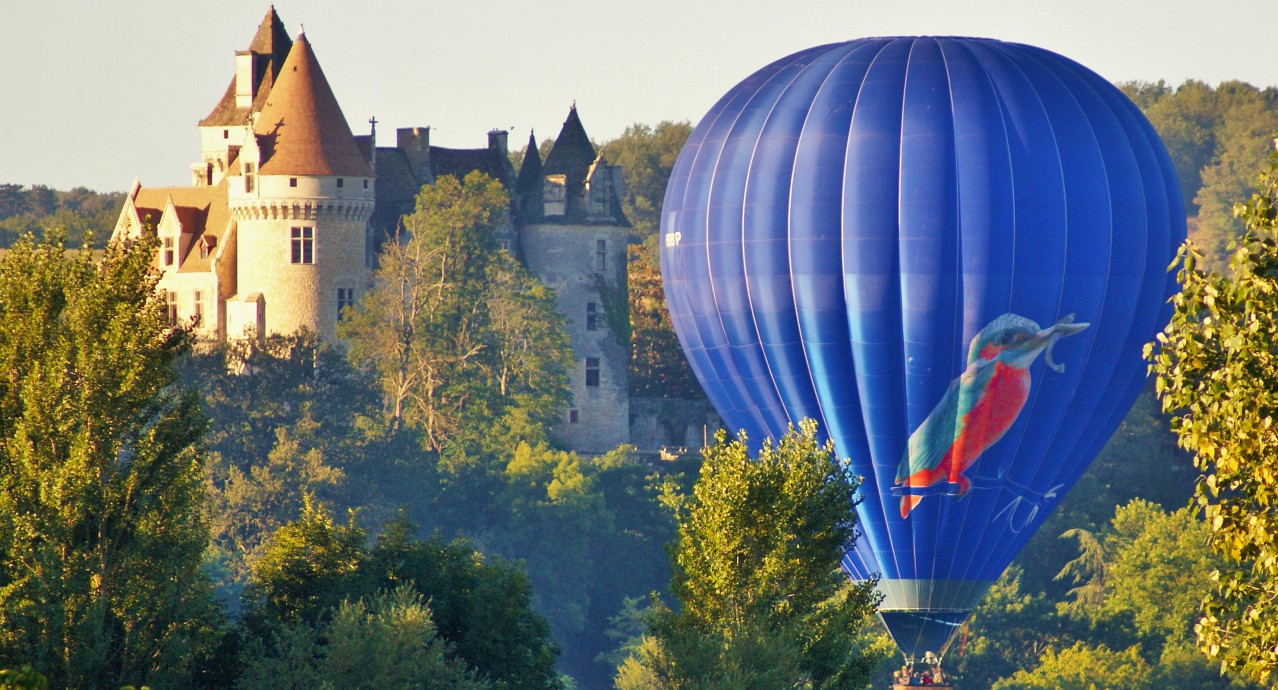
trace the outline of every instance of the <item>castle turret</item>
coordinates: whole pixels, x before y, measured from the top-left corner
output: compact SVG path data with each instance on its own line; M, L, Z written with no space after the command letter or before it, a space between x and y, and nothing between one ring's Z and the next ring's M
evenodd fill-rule
M228 304L227 337L241 337L245 331L288 333L305 328L331 339L342 308L355 304L366 282L366 226L374 208L374 173L358 146L306 37L299 33L260 112L245 126L244 143L230 173L228 202L236 222L238 293Z
M199 124L201 136L201 160L192 166L193 184L197 186L216 186L228 171L243 144L251 116L262 109L288 55L292 41L272 5L261 22L247 50L236 52L234 75L224 94L212 110Z
M543 165L532 135L515 185L522 208L518 234L525 264L556 292L557 309L564 315L576 364L570 375L574 402L555 431L577 452L602 453L629 441L628 343L610 325L626 315L608 312L625 309L626 253L629 226L617 200L621 189L620 168L608 165L589 141L574 104Z
M524 225L539 222L543 217L543 198L542 163L534 132L530 131L529 140L522 160L515 187L515 196L517 200L517 211Z

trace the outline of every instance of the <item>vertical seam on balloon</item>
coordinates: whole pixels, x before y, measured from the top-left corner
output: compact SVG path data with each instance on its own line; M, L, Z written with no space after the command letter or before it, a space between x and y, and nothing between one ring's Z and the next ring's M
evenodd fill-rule
M773 370L772 363L767 355L755 313L755 308L750 282L748 256L746 252L746 210L749 206L750 183L754 170L755 158L760 141L779 104L785 97L790 88L801 75L808 70L817 59L829 51L825 49L811 61L800 67L780 89L769 107L755 136L745 176L742 182L741 198L742 202L740 223L741 229L740 245L742 257L742 270L748 315L753 328L759 356L771 382L773 397L784 417L788 427L792 427L795 423L782 395ZM785 433L781 429L773 432Z
M795 303L796 324L798 328L801 349L803 353L803 360L806 366L816 402L818 412L821 416L821 424L825 427L824 432L827 438L834 440L833 436L830 432L829 418L826 413L823 397L817 389L815 372L813 372L804 335L803 322L798 316L798 305L797 292L794 285L793 269L791 275L791 295ZM813 100L814 104L825 90L832 75L849 60L861 52L862 47L874 44L867 42L858 42L857 46L850 50L832 67L820 87L816 90ZM811 117L811 107L805 117L804 123L800 130L800 143L796 146L795 165L791 171L791 203L793 198L793 180L797 173L798 153L802 144L802 133L807 127L808 121ZM840 263L842 267L842 206L844 186L841 177L840 182L840 197L838 202L840 213L840 225L836 243L840 248ZM858 96L868 74L870 66L886 44L886 42L879 44L861 76L860 84L857 89ZM877 486L874 482L874 477L872 471L868 479L875 489L876 500L882 512L882 497L878 495ZM793 264L792 237L787 237L787 251L791 256L791 267ZM878 541L870 536L868 530L862 529L860 538ZM843 274L841 270L837 277L840 284L840 293L843 293ZM855 368L855 363L849 342L848 349L848 360L853 362ZM866 505L863 500L856 505L857 516L861 515L860 506ZM876 556L873 564L863 564L868 566L873 565L883 569ZM839 449L836 444L836 451L845 450L849 453L849 461L851 454L851 448ZM865 492L859 486L857 493L863 496ZM845 143L844 167L846 167L846 152L847 144ZM843 310L846 324L846 306ZM864 484L867 478L863 477L860 482ZM849 126L853 117L849 114ZM872 467L872 458L865 458L870 462ZM871 544L871 554L875 551ZM890 533L888 537L890 545ZM868 444L866 450L868 455ZM845 133L845 142L847 137Z
M700 135L694 130L685 144L685 148L693 146L691 157L684 164L682 154L677 158L671 177L672 183L682 177L686 180L680 189L672 184L667 188L667 196L671 189L679 189L677 206L667 203L668 199L663 196L663 207L660 225L664 227L666 218L671 206L681 213L686 205L689 194L686 178L695 167L696 161L701 153L705 137L709 130L708 128ZM690 316L693 314L690 301L686 294L679 294L671 289L675 280L674 275L684 274L682 270L668 271L663 267L662 272L663 290L671 316L672 327L676 326L675 320L681 316L675 314L676 309L669 309L670 305L674 300L672 294L687 305L688 309L678 309ZM692 366L690 361L690 367L702 388L711 399L720 399L725 403L722 383L710 377L714 372L702 372L700 367ZM681 322L674 328L677 339L686 353L693 349L690 345L691 335L683 332L687 330L696 332L696 342L704 352L704 344L701 339L698 328L692 322L685 325ZM681 266L684 262L674 249L667 251L663 248L661 257L669 256L672 270L677 262ZM672 221L676 233L682 225L678 222ZM722 113L721 109L713 115L710 124ZM684 278L679 278L679 282L686 282Z
M699 224L703 227L702 234L706 257L706 284L713 291L710 270L708 232L709 221L710 197L713 187L713 166L710 177L711 181L704 190L704 199L705 211ZM720 110L715 115L702 137L692 161L689 162L688 171L688 178L692 179L692 174L697 168L697 163L706 152L706 141L718 122L725 115L724 110ZM705 336L700 325L700 319L692 318L689 323L697 333L697 338L708 359L710 359ZM724 395L728 397L724 402L730 405L732 396L727 392L727 382L718 377L712 364L711 369L718 379ZM687 206L687 201L690 190L685 187L685 193L681 208ZM712 154L717 159L722 146ZM730 361L724 364L734 370L735 370ZM689 300L690 313L694 313L693 306ZM730 98L724 105L726 109L731 103ZM742 410L741 413L748 413L748 410ZM694 197L701 195L695 192ZM735 435L735 431L731 432Z
M812 114L812 106L823 92L832 74L847 60L856 53L856 48L852 47L828 70L820 85L815 89L797 136L793 162L790 172L790 180L787 191L786 216L786 246L787 262L790 267L790 294L795 316L796 328L799 335L799 347L803 355L802 359L813 391L813 396L822 427L819 431L832 440L823 402L817 388L805 340L802 319L799 318L793 264L793 221L794 181L797 174L798 153L803 144L803 135Z
M968 43L955 43L955 49L967 56L967 63L978 71L989 94L991 110L998 116L999 129L1003 134L1003 146L1001 150L1005 156L1009 182L1014 181L1015 172L1012 160L1010 142L1006 117L998 89L993 77ZM963 510L962 524L956 533L961 534L968 533L969 522L975 519L979 525L983 517L986 521L994 512L992 507L981 513L973 514L972 507L976 504L973 496L966 500ZM1010 239L1013 245L1009 256L1014 257L1016 240L1015 225L1015 211L1016 201L1015 194L1010 194L1011 202L1010 217L1013 225ZM998 312L1005 313L1012 311L1010 301ZM974 558L969 560L965 572L971 574L971 565L975 563ZM954 563L950 562L950 575L954 576ZM1012 287L1009 283L1009 295L1013 294ZM956 342L962 342L961 334ZM966 370L966 357L963 365ZM1015 189L1014 183L1010 188Z
M750 321L753 327L759 352L772 385L772 390L789 427L795 426L796 422L778 384L771 359L768 355L758 323L749 276L749 262L746 250L746 210L749 206L750 182L753 177L755 160L759 145L778 107L796 81L830 51L826 50L805 65L803 65L780 91L771 105L759 128L752 150L743 185L742 195L741 242L743 274L745 278L745 291ZM786 261L790 265L790 255L788 251L789 223L789 191L787 191L786 231L787 241Z
M955 298L958 308L953 332L950 339L951 349L949 360L953 361L955 357L955 349L962 351L961 342L963 325L962 312L965 305L964 299L962 262L963 258L963 219L956 207L955 220ZM953 174L954 196L957 207L961 199L961 181L958 169L957 115L955 108L953 93L954 86L949 63L945 52L943 39L934 39L945 72L947 100L950 108L951 150L951 162L954 168ZM939 518L936 522L931 573L933 588L930 596L935 594L939 551L942 527L947 521ZM950 557L946 580L952 579L953 558ZM937 506L937 510L944 516L948 507L958 508L952 504L948 506ZM966 366L966 362L961 360L959 371L960 377ZM963 505L963 513L967 514L967 505Z
M713 303L715 320L718 324L727 355L724 359L724 364L736 373L743 382L746 377L740 375L731 355L731 347L719 308L719 300L713 277L714 272L710 257L709 219L718 171L720 161L732 132L739 121L744 110L758 95L757 88L734 113L724 134L723 141L715 154L715 163L712 168L711 180L706 191L706 231L705 238L707 275L711 278L707 282ZM759 402L755 401L752 409L742 411L754 418L763 433L770 431L766 416L760 408ZM779 73L783 72L787 65L781 67L762 82L765 84L770 83ZM748 389L742 383L743 389L748 393Z
M958 369L960 377L966 369L966 358L962 356L963 324L962 312L967 306L965 296L965 277L962 264L964 255L964 231L963 216L961 212L956 214L957 235L956 298L959 303L960 316L956 320L954 333L951 342L957 345L960 362ZM952 134L954 141L954 178L956 203L961 206L962 198L962 180L958 168L958 115L954 99L954 85L949 58L945 48L950 42L944 39L938 39L937 44L945 69L949 96ZM961 526L956 533L965 534L972 500L956 502L952 507L955 512L962 510ZM958 542L950 545L950 556L946 576L947 580L954 579L954 555ZM933 570L933 580L937 579L935 564ZM938 542L940 528L938 524Z
M849 122L849 134L844 156L844 170L846 174L849 150L853 142L851 129L856 120L856 112L863 94L866 81L885 51L901 39L886 41L867 67L866 74L862 81L862 88L858 90L853 106L853 115ZM894 536L894 530L889 527L891 517L889 513L888 502L883 500L883 494L878 485L876 471L872 477L875 482L875 490L880 493L880 505L882 509L884 530L888 540L889 549L898 579L902 571ZM846 282L847 271L846 252L842 248L844 240L841 232L840 243L841 247L840 256L842 281L845 295L847 287ZM840 212L841 226L846 226L846 197L847 187L845 175L841 190ZM851 319L848 319L849 333L849 348L852 352L852 359L856 371L861 371L861 367L856 367L855 349L851 347ZM869 421L865 416L867 412L863 408L861 412L863 425ZM874 468L874 458L871 452L870 465ZM869 434L867 428L867 450L869 450ZM883 563L875 563L882 569Z
M1017 73L1023 82L1032 86L1033 83L1015 63L1013 58L999 44L989 45L971 46L974 53L983 55L987 58L1000 60L1004 68ZM1041 386L1035 386L1031 384L1030 393L1032 398L1027 398L1018 417L1032 411ZM1038 108L1049 129L1053 131L1053 140L1055 140L1055 135L1041 98L1035 89L1031 88L1027 90L1038 104ZM1011 458L1013 464L1019 455L1019 451L1024 434L1015 440L1015 446L1006 449L1007 456ZM1016 273L1015 268L1016 264L1015 259L1015 247L1011 255L1012 259L1011 283L1008 294L1010 300L1014 299L1015 293L1014 284ZM1008 473L997 478L999 495L1006 489L1009 482L1010 468ZM1019 216L1014 212L1012 216L1013 226L1013 231L1012 235L1014 239L1018 237L1020 229L1018 224ZM992 562L996 554L988 553L981 571ZM1008 140L1009 162L1015 162L1010 157L1011 148L1010 133ZM985 67L985 61L978 54L978 61ZM1015 200L1017 187L1013 184L1013 199ZM1009 300L1007 312L1012 312L1012 305ZM1057 160L1060 158L1059 148L1056 149ZM1013 179L1015 179L1015 169L1013 165ZM1000 107L1000 113L1004 112L1005 108ZM1006 123L1006 118L1004 114L1004 123ZM982 538L990 536L984 534ZM1008 131L1005 125L1004 132ZM1002 98L999 103L1002 104ZM1062 280L1064 273L1062 271Z
M898 294L901 333L899 339L905 410L903 412L905 420L904 436L907 448L910 434L909 409L911 403L909 389L909 368L905 327L906 297L901 229L903 205L900 192L903 188L904 169L901 161L903 156L906 103L909 87L910 72L918 39L913 37L910 41L910 47L904 70L901 96L899 124L897 135L898 145L896 228L897 234ZM924 527L917 520L910 522L911 554L913 565L914 582L918 583L918 576L922 571L918 558L918 547ZM916 599L918 595L916 583Z
M1106 191L1105 198L1107 204L1109 220L1109 240L1107 244L1108 258L1101 295L1108 293L1114 267L1113 247L1114 243L1113 237L1115 226L1113 195L1113 188L1111 182L1112 173L1101 151L1101 143L1096 133L1096 129L1087 110L1079 100L1074 90L1067 85L1061 77L1057 66L1045 60L1039 60L1036 55L1026 54L1025 59L1035 61L1061 85L1062 89L1076 104L1087 126L1097 150L1097 154L1103 171ZM1030 485L1054 486L1063 474L1062 470L1068 467L1069 463L1061 462L1056 464L1057 472L1050 474L1052 480L1045 484L1038 483L1040 465L1031 477ZM1097 342L1097 338L1093 336L1080 360L1079 367L1085 370ZM1091 318L1098 329L1105 318L1106 299L1102 297L1096 316ZM1063 417L1053 432L1051 441L1046 447L1050 450L1056 445L1062 428L1066 421ZM1063 291L1065 287L1065 278L1067 274L1062 273L1062 296L1058 299L1057 318L1065 308L1063 302ZM1073 451L1078 444L1077 440L1067 449ZM1098 406L1093 403L1092 412ZM1064 455L1073 456L1071 452ZM1126 132L1122 132L1126 140ZM1066 245L1068 257L1068 241ZM1077 391L1078 385L1072 390ZM1087 88L1092 85L1084 84Z

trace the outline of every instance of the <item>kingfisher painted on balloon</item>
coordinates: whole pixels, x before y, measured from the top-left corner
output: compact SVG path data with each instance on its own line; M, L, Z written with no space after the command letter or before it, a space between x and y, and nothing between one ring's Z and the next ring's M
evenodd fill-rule
M950 384L941 400L911 436L897 472L895 484L902 486L900 508L901 517L906 518L925 496L917 491L944 481L957 485L957 496L963 496L971 487L965 473L985 451L1000 439L1016 420L1027 400L1031 383L1029 366L1046 350L1046 364L1054 371L1062 374L1064 366L1053 361L1052 350L1057 339L1083 331L1089 323L1074 323L1072 313L1044 330L1033 320L1008 312L995 319L979 331L970 343L966 370Z

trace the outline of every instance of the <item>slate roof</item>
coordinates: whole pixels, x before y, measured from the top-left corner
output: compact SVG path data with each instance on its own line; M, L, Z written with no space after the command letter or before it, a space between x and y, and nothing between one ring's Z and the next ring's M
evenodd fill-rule
M515 192L519 205L519 213L524 222L528 223L541 221L543 213L543 168L538 147L534 132L530 131L529 140L520 168L515 186Z
M400 216L413 212L417 195L423 184L433 183L440 176L451 175L460 180L472 171L479 171L498 181L510 192L514 183L507 168L508 164L499 151L490 148L476 149L459 149L429 146L429 178L422 178L415 172L404 151L395 147L378 147L376 156L377 166L376 206L373 223L387 232L393 230L398 223Z
M248 50L257 55L254 78L257 87L251 108L236 108L236 79L234 74L225 93L210 113L200 122L199 126L234 126L247 124L250 113L260 111L265 102L291 47L292 41L272 5L252 39Z
M397 225L401 216L413 211L416 196L422 185L415 175L404 151L394 147L378 147L376 154L376 168L377 182L375 192L376 201L372 224L382 232L393 232Z
M491 148L477 149L456 149L430 146L430 164L434 178L450 174L460 180L472 171L479 171L498 181L509 190L513 182L508 178L500 153Z
M353 135L305 35L299 34L256 122L254 129L264 154L259 170L260 175L331 175L361 177L373 177L373 171L357 145Z
M553 146L542 165L541 176L560 174L565 175L565 189L567 200L565 220L572 222L584 220L586 213L584 201L584 190L587 174L597 155L594 147L587 136L578 114L574 103Z

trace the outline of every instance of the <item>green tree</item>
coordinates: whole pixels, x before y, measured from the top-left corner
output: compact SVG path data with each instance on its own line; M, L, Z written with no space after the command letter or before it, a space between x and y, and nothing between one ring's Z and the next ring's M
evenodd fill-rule
M153 239L112 245L98 262L87 249L71 255L55 235L38 244L26 237L0 260L0 436L0 660L29 661L57 686L106 687L128 683L175 686L186 684L219 625L201 563L209 536L202 520L203 474L199 443L206 424L194 394L178 388L173 362L185 349L188 333L168 327L163 302L154 290Z
M1202 184L1203 169L1210 164L1216 151L1218 130L1223 118L1220 98L1214 88L1202 82L1189 80L1172 90L1160 82L1156 85L1125 85L1124 91L1136 101L1159 134L1171 158L1180 183L1187 214L1196 215L1199 209L1195 199Z
M1058 652L1049 651L1044 654L1041 665L1031 671L1019 671L1011 677L1001 680L993 685L993 690L1096 690L1103 688L1110 690L1150 690L1151 668L1134 647L1122 652L1113 651L1103 645L1090 645L1080 642Z
M299 515L306 494L341 511L358 506L366 518L376 521L388 518L404 496L422 496L424 485L432 478L411 441L390 433L381 422L380 398L372 383L349 365L343 353L324 346L314 334L301 333L288 336L272 335L261 343L239 342L200 348L179 363L184 381L199 391L202 405L211 418L206 443L209 450L209 521L213 539L212 559L219 598L235 610L243 588L270 535Z
M689 365L673 329L666 303L658 265L651 259L651 252L643 247L631 245L627 247L628 259L628 289L631 341L631 358L629 372L630 392L633 396L690 399L703 399L704 394Z
M1278 173L1278 157L1271 155L1269 171L1262 175L1258 193L1236 208L1248 231L1232 256L1233 277L1202 271L1199 252L1188 242L1179 254L1178 280L1183 291L1174 298L1172 321L1147 350L1165 409L1174 414L1171 425L1203 474L1194 498L1211 532L1210 545L1227 563L1210 577L1213 583L1197 628L1200 646L1223 665L1267 683L1278 666L1278 512L1272 508L1278 497L1278 475L1273 462L1278 439L1273 420L1278 408L1278 355L1273 347L1278 338Z
M1247 199L1256 188L1257 171L1264 167L1266 156L1272 149L1273 134L1278 128L1278 90L1260 91L1249 85L1235 82L1221 85L1219 89L1226 99L1224 114L1216 133L1216 150L1211 163L1202 170L1202 186L1195 199L1200 208L1198 231L1195 237L1213 268L1222 269L1229 254L1227 246L1244 232L1243 220L1234 216L1233 209L1238 200Z
M1041 592L1027 592L1022 587L1022 571L1013 564L993 585L971 617L965 643L960 643L961 649L953 649L949 657L959 662L957 669L963 687L991 687L997 679L1032 669L1038 665L1040 656L1061 636L1062 626L1052 604Z
M296 644L303 650L315 649L308 636L329 628L341 610L341 602L371 601L406 584L428 604L439 636L448 646L448 655L495 685L513 690L553 690L559 687L553 668L558 651L549 640L547 623L531 609L532 591L527 577L517 567L481 556L463 541L445 542L441 538L415 539L415 527L403 518L391 522L370 549L366 533L351 521L344 525L334 522L327 511L308 502L300 519L277 532L256 567L254 579L246 590L246 632L263 659L294 659L315 653L290 652L279 643Z
M380 258L374 286L338 329L341 336L350 342L350 361L373 372L383 391L387 414L395 428L405 424L419 432L426 448L439 452L452 445L462 448L479 444L513 416L535 421L532 427L555 418L571 399L566 373L571 367L571 352L551 293L499 248L496 234L508 220L509 199L499 183L475 171L460 182L448 175L420 190L416 212L403 219L404 235L386 243Z
M806 421L775 445L766 441L757 458L751 458L744 436L729 442L722 430L704 454L703 468L692 495L678 505L678 534L672 549L672 589L682 606L680 612L657 611L651 631L653 641L641 642L640 653L618 673L619 683L640 676L636 663L661 682L654 687L755 688L808 687L822 688L863 687L879 659L861 647L856 636L875 603L872 584L851 585L837 569L841 554L854 535L853 495L857 484L833 458L833 447L817 443L815 422Z
M485 690L492 687L487 683L476 680L464 664L450 655L448 646L438 635L428 604L411 586L402 586L393 591L342 603L329 622L318 629L304 623L287 627L276 634L273 655L260 649L248 659L239 682L241 688L322 689L367 689L427 687L443 690Z

